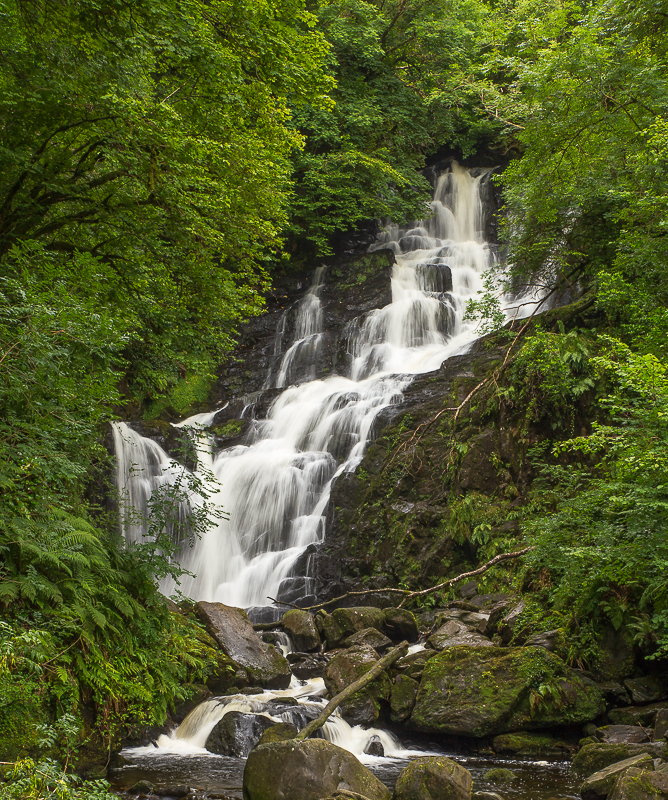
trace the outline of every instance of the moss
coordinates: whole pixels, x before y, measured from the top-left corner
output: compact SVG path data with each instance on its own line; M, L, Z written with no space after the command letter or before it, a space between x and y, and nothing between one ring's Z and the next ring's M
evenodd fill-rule
M211 387L211 377L199 375L193 375L186 378L179 379L175 385L166 392L164 396L155 400L148 405L143 416L145 420L153 420L165 414L180 416L187 416L194 406L205 402L208 398Z
M483 779L490 782L502 784L513 782L517 777L517 775L509 769L501 768L493 768L484 773Z
M297 728L293 725L289 723L280 723L265 730L262 735L257 745L269 744L267 743L286 741L292 739L298 734Z
M417 681L406 675L399 675L394 680L392 684L390 699L391 709L391 720L394 722L400 722L405 720L409 717L414 706L419 685Z
M212 433L220 437L230 437L239 434L247 420L235 419L231 419L224 424L216 425L211 428Z

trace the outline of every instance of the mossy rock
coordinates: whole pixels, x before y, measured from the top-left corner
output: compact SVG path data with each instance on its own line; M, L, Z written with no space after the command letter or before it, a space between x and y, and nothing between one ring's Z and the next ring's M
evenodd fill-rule
M428 757L415 759L400 773L395 786L394 795L394 800L470 800L472 781L470 772L454 761L445 757Z
M243 795L246 800L320 800L342 790L355 793L369 800L391 800L391 793L353 754L322 739L310 739L302 741L287 741L260 745L251 752L247 760L243 777Z
M294 738L298 733L298 729L293 725L289 723L280 723L270 727L264 731L258 743L258 747L260 745L278 742L287 741Z
M321 643L319 634L313 616L308 612L297 609L293 609L286 612L281 619L281 623L284 629L291 637L298 652L310 652L319 649Z
M331 698L368 672L378 662L378 655L371 647L357 646L339 653L330 660L322 676ZM391 692L391 685L387 674L383 673L362 690L356 693L341 706L341 715L351 724L373 724L380 715L380 700L389 700Z
M518 778L515 772L505 768L494 768L484 772L483 779L486 781L497 784L507 784L512 782Z
M391 711L391 720L394 722L402 722L409 718L414 706L419 686L418 682L406 675L400 675L395 677L392 683L390 699Z
M382 609L370 607L338 608L331 614L320 615L318 620L327 644L327 649L333 649L339 646L350 636L366 628L370 627L382 632L385 619Z
M585 722L593 719L605 710L603 695L594 683L570 670L558 656L540 647L512 648L487 647L483 648L454 647L445 650L426 663L410 724L418 730L468 736L476 738L531 729L539 729Z
M662 758L668 761L668 744L663 742L640 744L607 744L603 743L586 745L574 756L571 766L571 770L576 776L587 777L613 764L643 753L648 753L654 758Z
M528 755L535 756L547 753L560 753L572 749L566 742L556 739L551 735L521 731L515 733L501 734L493 739L493 748L496 753L508 753L518 755Z

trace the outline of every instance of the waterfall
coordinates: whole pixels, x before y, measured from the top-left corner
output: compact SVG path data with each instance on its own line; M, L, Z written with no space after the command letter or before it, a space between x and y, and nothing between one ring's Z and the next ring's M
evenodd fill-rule
M194 436L199 463L213 473L219 483L211 500L227 513L193 548L182 548L181 563L188 572L178 588L170 578L160 587L168 596L177 588L195 600L221 601L239 607L266 606L272 597L293 602L313 593L305 556L310 545L323 541L325 513L333 480L344 471L353 471L362 459L377 415L389 405L399 402L413 375L437 369L446 358L466 348L475 337L474 324L462 321L466 302L482 288L481 275L493 261L493 249L483 241L483 211L478 188L485 173L476 177L453 162L451 169L440 176L435 189L431 217L410 227L389 226L372 249L391 248L397 256L391 280L392 302L355 320L345 329L345 346L351 357L350 373L317 380L318 356L323 343L323 318L320 293L327 280L325 268L316 270L312 284L297 306L292 342L286 342L288 328L285 314L278 327L275 344L278 367L269 372L265 386L284 389L243 442L213 455L212 441L201 428L211 423L214 413L198 415L178 424ZM174 481L180 470L157 444L138 435L122 422L114 426L117 461L117 482L126 506L144 511L152 491L166 481ZM141 526L131 521L123 523L127 540L136 542L141 536Z

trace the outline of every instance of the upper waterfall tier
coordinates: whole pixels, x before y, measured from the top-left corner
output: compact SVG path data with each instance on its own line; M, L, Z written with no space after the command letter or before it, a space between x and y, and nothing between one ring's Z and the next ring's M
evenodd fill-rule
M380 411L400 401L411 375L437 369L445 359L467 347L474 338L472 325L463 321L466 302L482 288L482 274L493 260L493 249L483 241L483 211L479 188L487 173L475 176L455 163L437 180L430 218L408 227L389 226L371 251L392 250L396 256L390 277L391 299L384 306L370 309L349 320L335 341L327 328L322 299L330 280L324 267L315 271L310 287L296 304L285 310L278 323L264 387L277 395L267 410L249 426L243 440L214 453L212 437L194 430L200 469L209 469L219 484L211 500L227 514L202 539L181 551L181 564L192 574L182 579L180 588L187 596L244 607L268 605L270 596L293 602L311 594L312 582L309 567L309 546L323 541L325 513L333 480L344 471L353 471L362 459ZM174 464L162 449L120 422L114 432L118 459L117 480L127 504L145 514L150 493L163 482L173 481L185 467ZM257 396L236 402L238 416L248 418L257 406ZM336 373L325 377L320 363L337 350ZM140 524L125 522L125 536L134 541L143 535ZM200 415L184 423L209 425L213 418ZM166 580L161 589L168 594L178 587Z

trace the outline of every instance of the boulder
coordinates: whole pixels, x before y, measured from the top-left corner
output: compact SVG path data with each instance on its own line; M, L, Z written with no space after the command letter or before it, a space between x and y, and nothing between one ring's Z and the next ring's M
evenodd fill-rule
M495 645L487 638L476 632L469 629L464 623L451 619L444 624L433 634L429 638L428 643L436 650L442 650L446 648L459 646L478 647L491 647Z
M343 646L348 648L360 645L370 647L377 651L385 649L392 644L391 640L381 632L374 628L365 628L349 637L343 642Z
M492 745L496 754L510 754L526 756L536 756L548 754L555 755L570 751L571 747L565 742L557 739L547 734L541 734L522 731L516 733L502 734L494 737Z
M477 737L586 722L598 716L605 708L602 694L593 682L574 673L556 655L538 647L512 648L486 647L453 647L443 651L428 661L424 669L411 719L411 726L422 731Z
M354 755L322 739L309 739L302 741L287 741L260 745L251 752L245 766L243 778L243 800L319 800L339 792L352 792L368 800L390 800L391 793Z
M378 654L371 647L357 646L337 653L329 662L323 674L324 681L330 698L336 695L371 669L378 660ZM380 699L390 699L391 686L388 676L383 672L379 677L341 706L341 715L351 724L372 724L378 719L380 712Z
M249 675L252 683L270 688L283 689L289 686L291 678L290 666L281 653L272 645L265 644L254 630L246 612L242 609L227 606L221 603L212 603L201 601L196 604L195 609L197 615L226 656ZM240 683L235 680L237 687Z
M633 679L625 679L624 685L631 695L632 703L640 705L652 703L658 701L665 700L668 695L665 685L660 681L652 677L642 677Z
M587 778L581 787L580 792L582 800L598 800L606 798L615 786L617 779L631 767L637 767L641 766L645 769L653 770L652 756L643 753L612 764L594 773Z
M392 683L390 699L391 713L391 720L394 722L402 722L409 718L413 709L419 685L417 681L407 675L399 674L394 679Z
M643 706L630 706L622 708L618 708L610 710L607 715L608 719L612 724L619 725L641 725L644 727L652 727L658 712L667 708L666 703L662 702Z
M506 768L495 768L488 770L484 773L483 778L485 781L503 784L507 784L512 782L517 779L517 774Z
M540 646L552 652L554 652L560 644L563 639L563 633L558 629L535 634L529 637L526 641L526 646Z
M498 627L503 619L513 606L512 605L512 600L507 597L502 597L498 602L494 603L490 610L487 624L483 632L487 635L490 636L497 632Z
M326 639L327 649L331 650L339 646L350 636L361 630L370 627L382 631L384 622L384 615L382 610L374 607L337 608L331 615L326 613L320 614L316 617L316 622L322 629L322 633Z
M293 653L288 655L288 660L291 665L293 674L300 680L307 680L317 677L322 677L325 668L328 662L326 658L318 654Z
M521 601L505 615L498 625L498 631L503 642L507 644L521 635L521 627L520 618L526 607L525 602Z
M636 770L632 768L618 779L613 791L608 800L668 800L668 774L660 772L640 771L636 775Z
M637 755L648 754L653 758L668 758L668 746L664 743L655 742L642 744L608 744L602 743L585 745L574 757L571 766L571 770L576 776L587 777L613 764Z
M657 712L654 723L654 740L659 741L668 737L668 709L662 709Z
M395 786L394 795L394 800L470 800L472 781L470 772L450 759L443 757L426 757L413 760L400 773Z
M407 641L411 643L417 642L419 637L419 630L417 621L414 615L406 609L388 608L383 609L384 624L383 628L386 634L394 641Z
M453 607L446 610L435 615L435 623L438 628L449 620L455 620L463 624L467 627L480 633L485 633L489 620L490 614L480 612L474 607L467 609Z
M302 652L308 652L320 649L321 640L313 617L309 612L296 609L293 609L286 612L281 619L281 623L284 629L291 637L297 651Z
M237 711L231 711L224 715L214 727L208 737L205 745L206 749L213 753L238 758L245 758L257 744L266 730L275 724L272 720L267 717L255 714L249 714Z
M404 674L417 680L422 676L427 661L436 655L436 651L432 650L423 650L408 655L398 660L393 666L393 671L399 672L400 674Z
M264 731L257 744L259 745L283 741L287 741L293 739L298 733L297 727L289 723L280 723L278 724L273 724Z
M631 700L629 695L625 688L620 684L614 681L606 681L598 683L599 687L603 693L607 704L612 707L625 706L631 705Z
M599 741L610 744L631 743L643 743L649 741L649 737L643 728L639 726L619 725L609 725L595 729L594 737Z
M379 757L384 757L385 753L383 743L378 735L372 735L364 748L364 754Z

